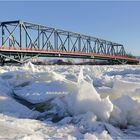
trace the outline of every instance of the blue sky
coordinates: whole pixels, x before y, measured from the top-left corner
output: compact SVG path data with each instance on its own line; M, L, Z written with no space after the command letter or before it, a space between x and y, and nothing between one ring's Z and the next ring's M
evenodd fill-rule
M140 55L140 2L125 2L127 1L121 2L122 1L114 2L108 2L82 1L54 1L50 2L48 1L44 1L40 2L34 1L27 2L27 1L22 2L14 1L9 2L0 2L0 21L15 20L19 19L31 22L39 23L40 24L49 26L81 33L101 38L119 43L123 44L128 51L135 55Z

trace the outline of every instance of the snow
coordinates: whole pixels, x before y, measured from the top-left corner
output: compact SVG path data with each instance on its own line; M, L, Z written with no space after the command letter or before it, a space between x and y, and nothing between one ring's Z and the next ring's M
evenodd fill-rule
M20 66L8 66L0 67L0 139L6 139L11 140L16 139L27 140L36 139L40 140L51 139L66 139L70 140L83 139L105 139L109 140L116 139L140 139L139 130L140 132L140 66L123 65L115 66L42 66L34 65L30 62ZM38 111L35 109L38 108Z

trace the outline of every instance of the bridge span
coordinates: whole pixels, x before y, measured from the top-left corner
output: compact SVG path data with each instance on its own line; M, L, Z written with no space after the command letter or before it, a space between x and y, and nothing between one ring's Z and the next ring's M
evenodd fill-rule
M81 34L73 32L63 30L37 24L27 22L18 20L17 21L13 21L1 22L0 25L1 34L0 37L0 62L3 63L7 60L12 60L21 63L23 63L35 57L55 57L76 58L91 59L106 60L110 62L111 64L112 62L119 63L128 63L135 64L139 63L140 59L136 58L129 57L123 45L121 44L94 37Z

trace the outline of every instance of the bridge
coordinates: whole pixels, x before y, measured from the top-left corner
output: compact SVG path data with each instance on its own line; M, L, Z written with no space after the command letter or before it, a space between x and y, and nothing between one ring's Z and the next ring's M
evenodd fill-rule
M123 45L121 44L94 37L81 34L69 31L67 31L37 24L27 22L19 20L15 21L11 21L3 22L0 23L0 63L3 63L2 64L7 60L12 60L16 62L23 63L30 60L30 59L38 57L53 57L74 58L91 59L106 60L111 63L113 62L122 64L127 63L137 64L140 60L136 58L129 57Z

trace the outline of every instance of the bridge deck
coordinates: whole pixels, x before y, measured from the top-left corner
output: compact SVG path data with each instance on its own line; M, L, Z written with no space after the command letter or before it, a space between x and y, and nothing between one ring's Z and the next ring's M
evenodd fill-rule
M26 56L37 56L35 55L42 57L40 56L44 57L48 56L49 58L49 56L54 57L52 56L57 57L55 56L60 57L66 57L64 56L68 57L79 58L99 59L104 59L108 60L106 59L123 60L132 61L136 61L140 62L140 59L138 58L133 58L125 56L110 55L106 54L89 53L76 51L71 51L55 50L46 50L36 49L32 48L32 49L23 48L5 47L7 48L3 47L0 47L0 52L7 55L9 54L10 56L10 54L15 55L13 54L19 53L26 54Z

